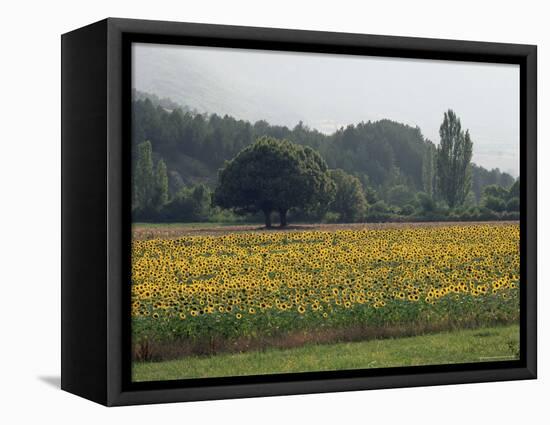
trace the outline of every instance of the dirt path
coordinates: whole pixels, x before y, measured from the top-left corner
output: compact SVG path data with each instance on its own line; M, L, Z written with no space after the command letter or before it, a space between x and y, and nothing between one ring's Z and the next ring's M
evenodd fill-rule
M424 222L402 223L356 223L334 224L302 224L290 225L284 228L275 227L268 229L258 224L246 225L218 226L206 225L202 227L200 225L195 226L171 224L154 226L139 224L134 225L132 229L132 235L135 240L161 239L168 239L189 236L221 235L229 233L242 232L284 232L317 231L359 230L363 229L378 230L393 228L412 228L451 226L480 225L501 225L518 224L518 221L487 221L485 222Z

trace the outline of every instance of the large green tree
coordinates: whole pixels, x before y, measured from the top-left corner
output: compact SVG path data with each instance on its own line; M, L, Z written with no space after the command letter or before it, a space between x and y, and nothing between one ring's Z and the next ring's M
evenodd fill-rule
M439 131L440 135L440 143L437 149L436 160L436 186L439 194L448 204L452 208L463 203L471 188L471 166L472 150L473 144L470 137L469 131L463 132L460 120L453 110L448 110L444 115L444 119Z
M275 211L279 213L281 226L287 225L287 211L292 208L305 208L329 204L334 194L334 183L330 177L326 163L317 152L310 148L297 145L285 140L280 140L270 137L262 137L253 144L243 150L220 170L216 189L214 195L214 203L223 208L231 208L237 213L263 212L266 227L271 227L271 214Z
M330 170L330 175L336 186L336 190L334 198L330 206L330 210L339 214L340 221L347 222L354 222L363 219L367 210L367 204L362 185L359 179L346 173L340 169Z

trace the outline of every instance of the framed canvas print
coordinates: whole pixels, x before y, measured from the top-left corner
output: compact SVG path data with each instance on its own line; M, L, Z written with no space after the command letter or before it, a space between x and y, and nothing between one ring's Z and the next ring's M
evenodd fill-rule
M107 405L119 405L536 378L536 46L118 19L111 18L62 35L62 389Z

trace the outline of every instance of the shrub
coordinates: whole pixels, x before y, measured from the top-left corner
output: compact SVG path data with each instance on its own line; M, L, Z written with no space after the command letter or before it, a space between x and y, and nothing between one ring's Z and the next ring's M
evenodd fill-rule
M435 202L431 196L424 192L419 192L416 196L417 202L422 212L433 212L436 208Z
M495 212L501 212L505 210L506 208L506 204L504 200L500 198L496 197L492 195L486 195L483 202L484 207Z
M399 207L403 207L408 204L414 202L414 195L409 188L404 185L397 185L389 189L387 197L388 202L392 205L398 206Z
M379 200L381 201L378 201L372 205L369 211L369 213L386 213L390 210L388 206L383 200Z
M328 223L338 223L340 220L340 214L339 214L335 212L327 212L324 217L323 220L323 222Z
M414 206L410 204L408 204L402 207L400 212L402 216L403 215L408 216L413 214L415 210Z
M519 212L520 208L520 201L518 197L514 197L510 199L509 199L507 203L506 204L506 210L510 212Z

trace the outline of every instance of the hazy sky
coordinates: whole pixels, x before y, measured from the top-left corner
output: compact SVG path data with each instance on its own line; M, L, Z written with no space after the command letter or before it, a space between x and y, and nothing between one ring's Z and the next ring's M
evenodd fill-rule
M516 176L519 172L519 66L508 65L336 55L257 51L252 50L137 44L133 48L134 88L166 97L205 112L233 115L238 118L253 121L264 118L272 124L281 124L293 127L299 120L328 134L341 126L386 118L419 127L424 135L435 143L439 143L438 131L445 111L451 107L461 119L463 127L469 129L474 143L473 162L488 168L497 167Z

